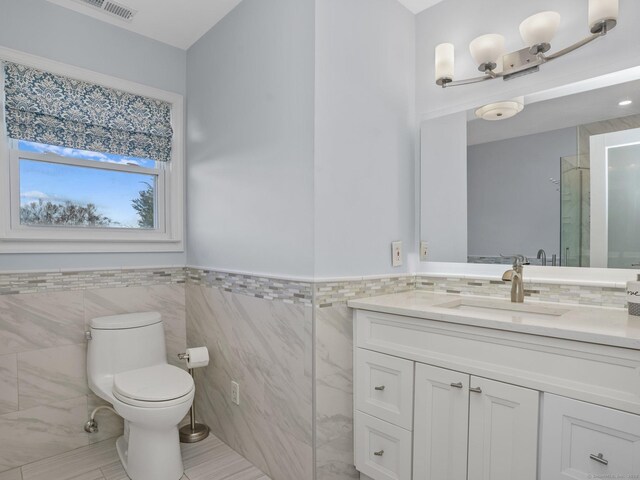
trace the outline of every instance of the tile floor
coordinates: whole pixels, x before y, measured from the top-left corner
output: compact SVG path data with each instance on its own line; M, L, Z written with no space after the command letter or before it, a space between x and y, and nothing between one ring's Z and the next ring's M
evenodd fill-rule
M115 447L115 439L110 439L95 444L77 449L70 452L26 465L20 468L0 473L0 480L129 480L119 460ZM185 473L181 480L271 480L267 476L216 437L211 435L206 439L196 444L181 444Z

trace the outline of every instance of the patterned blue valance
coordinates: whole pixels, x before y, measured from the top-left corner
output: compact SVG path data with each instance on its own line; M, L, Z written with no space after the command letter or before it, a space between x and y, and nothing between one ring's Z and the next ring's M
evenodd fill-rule
M172 139L171 116L171 107L169 103L56 75L13 63L4 63L6 123L9 137L15 139L73 148L156 160L165 162L170 160Z

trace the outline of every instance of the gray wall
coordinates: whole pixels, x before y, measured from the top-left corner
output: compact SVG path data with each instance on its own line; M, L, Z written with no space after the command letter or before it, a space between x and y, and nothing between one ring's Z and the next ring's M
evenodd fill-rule
M55 5L43 0L2 0L0 7L0 46L14 49L132 81L182 94L186 94L186 52ZM6 270L21 269L88 268L157 265L180 265L185 263L185 253L137 253L125 254L0 254L0 269Z
M560 187L548 179L560 180L560 158L577 154L577 129L574 127L499 141L470 146L468 150L468 255L493 256L500 254L520 253L533 257L540 248L544 248L550 260L552 253L560 254Z
M395 0L320 0L316 7L315 196L315 272L318 277L350 276L405 272L408 268L406 253L414 250L415 222L415 191L414 186L415 160L414 84L415 80L415 17ZM395 240L403 240L405 255L404 267L395 269L391 265L391 243Z
M311 276L313 272L313 130L314 74L314 0L245 0L189 49L187 66L189 95L188 106L188 263L213 268L279 274Z
M421 126L421 185L420 238L428 243L428 261L441 262L467 262L467 151L465 141L467 129L466 112L461 112L435 120L426 121Z

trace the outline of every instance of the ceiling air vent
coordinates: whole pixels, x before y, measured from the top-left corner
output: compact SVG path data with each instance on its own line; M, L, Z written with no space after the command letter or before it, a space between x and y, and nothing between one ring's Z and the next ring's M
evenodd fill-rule
M74 0L77 2L91 7L100 10L108 15L113 16L125 21L130 22L137 12L137 11L118 3L108 0Z

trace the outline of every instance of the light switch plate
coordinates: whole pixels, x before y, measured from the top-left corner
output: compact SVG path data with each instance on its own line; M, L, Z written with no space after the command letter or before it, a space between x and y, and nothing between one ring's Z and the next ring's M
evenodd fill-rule
M421 241L420 244L420 261L424 262L428 260L428 243L425 241Z
M397 267L402 266L403 262L402 257L403 256L402 249L402 241L396 241L392 243L392 266Z

